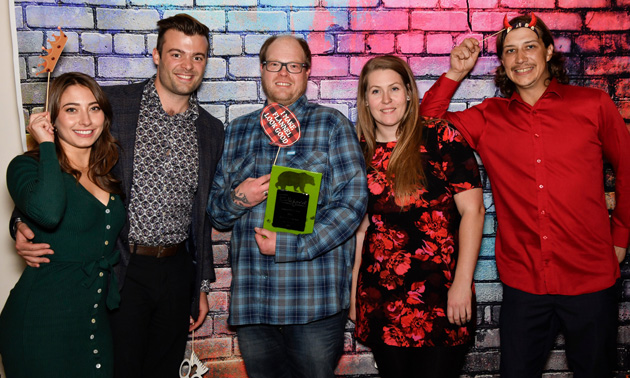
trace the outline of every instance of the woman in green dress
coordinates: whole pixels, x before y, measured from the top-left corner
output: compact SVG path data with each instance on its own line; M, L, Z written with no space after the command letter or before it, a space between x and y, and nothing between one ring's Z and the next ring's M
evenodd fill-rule
M37 148L13 159L7 170L8 189L25 222L35 233L34 243L47 242L55 253L50 256L50 263L37 268L27 267L12 291L0 316L0 352L8 378L89 377L111 377L113 372L112 345L106 307L115 308L118 304L118 288L110 268L118 261L118 252L114 250L115 240L126 219L119 183L110 173L118 158L118 147L109 130L112 116L111 106L99 85L91 77L78 73L66 73L53 80L50 91L50 111L31 115L27 130L39 144Z

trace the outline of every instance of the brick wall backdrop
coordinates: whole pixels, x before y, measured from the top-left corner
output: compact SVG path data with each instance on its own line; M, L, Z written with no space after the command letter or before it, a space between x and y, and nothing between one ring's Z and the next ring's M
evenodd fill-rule
M39 69L41 48L59 24L70 38L55 72L79 71L95 76L102 84L127 83L150 77L155 71L150 55L156 41L155 25L157 20L182 12L189 13L210 27L210 58L198 98L209 112L226 122L260 107L265 98L260 85L257 53L262 41L270 35L291 32L306 37L314 53L312 73L307 94L310 99L337 108L354 121L356 117L355 102L358 75L365 61L372 55L394 53L407 59L416 75L421 93L427 90L437 77L448 68L448 55L453 44L469 36L484 38L502 27L502 19L534 10L556 34L556 47L567 55L572 79L577 84L601 88L612 96L624 118L630 121L630 0L64 0L14 0L19 50L24 114L41 109L45 94L45 79L34 75ZM498 318L502 293L494 261L494 240L496 221L490 188L486 180L485 199L487 214L483 241L476 273L478 308L478 329L475 344L469 354L464 376L482 378L498 377L499 352ZM209 377L246 377L234 332L227 325L230 280L229 253L229 233L215 233L214 249L218 278L209 297L211 311L202 329L196 333L195 351L210 369ZM492 73L497 61L494 56L493 38L483 45L483 53L475 69L456 94L451 108L463 109L497 93L492 80ZM622 266L623 281L620 296L618 355L618 377L627 377L630 369L630 265L627 260ZM336 371L342 377L377 377L370 351L352 338L352 324L348 323L345 339L345 352ZM568 377L561 335L548 363L546 377Z

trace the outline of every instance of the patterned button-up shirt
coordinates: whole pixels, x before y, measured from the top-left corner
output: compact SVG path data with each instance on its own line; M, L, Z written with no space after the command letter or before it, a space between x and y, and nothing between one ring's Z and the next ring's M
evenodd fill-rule
M319 172L323 174L313 234L296 235L282 232L277 233L275 257L261 254L254 238L254 227L263 227L266 201L252 208L245 208L235 204L230 197L230 192L248 177L256 178L269 173L279 148L270 144L260 125L261 109L237 119L227 126L224 152L216 173L207 208L216 227L223 230L232 226L231 251L232 280L229 324L234 325L259 324L302 324L327 317L349 307L351 275L355 245L354 233L364 215L367 199L366 172L361 150L352 124L336 110L310 103L304 95L288 108L297 116L301 126L301 139L294 145L280 149L277 165Z
M164 111L155 87L155 77L147 83L144 90L136 133L136 140L134 149L133 180L129 209L130 230L129 240L135 243L152 246L177 244L186 239L191 221L194 195L197 189L199 164L197 135L195 124L198 114L198 105L195 95L191 96L188 109L179 114L169 115Z

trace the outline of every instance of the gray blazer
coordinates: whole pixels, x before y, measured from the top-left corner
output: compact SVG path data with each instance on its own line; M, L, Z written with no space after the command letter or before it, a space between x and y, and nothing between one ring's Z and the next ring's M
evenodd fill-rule
M224 137L224 131L223 124L217 119L200 107L199 116L196 122L199 150L199 171L198 188L194 198L192 213L192 223L190 227L187 248L194 262L196 271L195 284L191 314L196 318L198 314L199 304L199 293L202 280L215 281L211 235L211 225L205 210L216 167L222 153ZM131 190L133 171L133 156L137 126L143 89L147 81L129 85L103 86L114 111L111 133L121 145L121 152L119 160L114 168L113 173L121 182L126 207L128 208ZM121 288L124 283L124 279L130 256L128 236L129 226L128 221L120 234L117 243L121 258L119 263L114 267Z

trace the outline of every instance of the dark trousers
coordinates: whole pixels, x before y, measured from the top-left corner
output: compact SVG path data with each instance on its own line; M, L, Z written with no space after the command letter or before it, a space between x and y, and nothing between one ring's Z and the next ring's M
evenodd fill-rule
M120 308L112 312L110 316L114 343L114 369L116 378L161 378L179 377L179 366L184 357L189 325L193 272L191 257L182 248L175 256L159 258L137 255L132 255L121 294Z
M574 373L574 378L606 378L611 376L616 362L616 347L618 308L616 285L602 291L574 296L560 295L537 295L528 293L503 285L503 299L500 318L501 360L501 378L519 378L540 377L559 330L564 334L566 354L569 366Z
M249 378L334 378L334 371L343 351L344 339L344 328L346 323L348 311L344 310L335 315L306 324L290 325L259 325L237 326L237 334L239 346L246 368Z
M460 373L465 361L465 356L469 346L464 345L449 347L442 346L436 347L398 347L381 344L371 346L372 352L381 378L456 378L460 376Z

